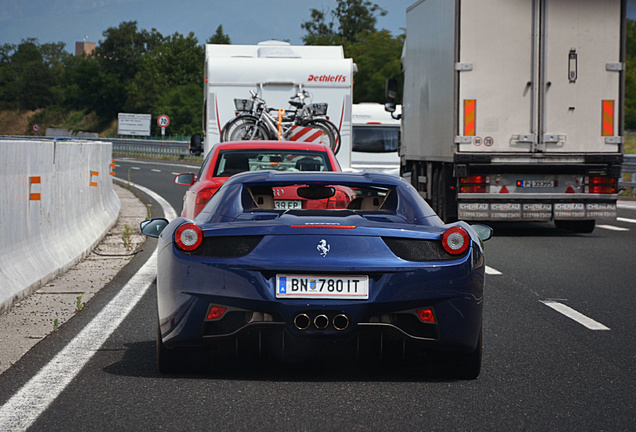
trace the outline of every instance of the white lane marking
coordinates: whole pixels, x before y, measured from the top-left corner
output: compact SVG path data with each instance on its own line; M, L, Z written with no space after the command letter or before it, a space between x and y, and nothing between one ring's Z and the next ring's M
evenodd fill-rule
M162 171L158 169L151 169L152 173L153 172L161 173Z
M602 324L559 302L552 301L546 300L547 301L540 301L551 308L584 326L591 330L610 330L609 328Z
M617 221L631 223L636 223L636 219L632 219L619 217L618 216Z
M597 225L597 228L616 231L629 231L629 229L627 228L610 225Z
M619 201L617 204L617 208L629 209L636 210L636 201Z
M486 266L485 271L486 274L491 275L500 275L503 274L499 271L495 269L488 266Z
M177 167L190 168L198 170L200 169L200 166L191 165L185 164L167 163L157 162L148 162L135 159L134 159L121 158L117 160L121 162L126 162L138 164L144 164L164 166Z
M129 168L135 170L139 170L142 168L138 167L133 167L135 166Z
M22 431L27 429L47 408L60 394L132 310L145 293L156 276L157 260L156 250L151 257L99 314L63 349L0 408L0 431ZM176 219L176 212L165 199L145 187L126 182L153 197L161 206L167 219Z

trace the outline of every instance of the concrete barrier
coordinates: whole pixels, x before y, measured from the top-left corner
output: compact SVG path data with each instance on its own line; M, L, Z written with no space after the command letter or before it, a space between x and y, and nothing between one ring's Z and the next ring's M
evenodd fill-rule
M68 269L89 253L116 221L121 205L112 187L111 167L112 159L112 144L106 142L31 140L0 140L0 314L16 302L35 291L47 282Z

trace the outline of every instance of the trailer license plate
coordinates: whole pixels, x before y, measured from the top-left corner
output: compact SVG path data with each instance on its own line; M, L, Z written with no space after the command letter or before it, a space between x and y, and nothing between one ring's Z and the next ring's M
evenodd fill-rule
M369 298L369 287L368 276L342 276L308 275L287 275L281 274L276 276L276 298L307 298L322 299L326 298L343 299L356 299L365 300Z
M275 209L280 210L288 210L301 209L302 207L302 202L299 200L276 200L274 201L275 207Z
M552 188L557 186L557 183L553 180L520 180L516 183L519 187L532 188Z

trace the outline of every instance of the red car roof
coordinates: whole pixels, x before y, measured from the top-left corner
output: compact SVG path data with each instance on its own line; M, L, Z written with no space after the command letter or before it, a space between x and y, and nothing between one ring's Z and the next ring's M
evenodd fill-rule
M220 149L232 148L235 149L270 149L275 148L300 150L327 151L331 150L323 144L292 141L261 141L247 140L245 141L239 141L218 143L213 147Z

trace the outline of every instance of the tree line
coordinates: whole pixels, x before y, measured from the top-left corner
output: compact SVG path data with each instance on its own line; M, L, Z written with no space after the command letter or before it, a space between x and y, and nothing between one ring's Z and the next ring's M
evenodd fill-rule
M0 45L0 110L38 110L31 123L56 125L70 118L76 120L69 123L85 130L99 132L112 125L119 112L150 113L155 118L161 114L169 114L171 121L169 134L185 136L201 132L203 91L204 47L191 32L186 36L176 33L166 37L156 30L139 29L135 20L107 29L91 56L74 56L67 52L62 42L41 44L35 39L27 39L16 45L8 44ZM387 13L370 0L338 0L334 10L310 9L308 20L300 24L305 33L302 41L307 45L343 45L345 56L353 59L359 69L355 77L354 102L383 102L386 78L401 76L400 58L405 37L404 33L396 36L385 30L377 30L377 17ZM636 130L636 22L628 19L625 82L625 128ZM230 38L220 25L206 43L231 44ZM159 127L152 121L152 135L160 135Z
M186 36L178 33L165 36L155 29L150 30L140 29L136 21L129 21L105 30L93 53L85 56L75 56L66 51L64 43L39 43L37 39L25 39L19 44L5 44L0 46L0 110L38 110L32 123L60 123L74 116L78 125L100 132L113 124L119 112L136 113L151 113L154 119L161 114L168 114L171 120L169 134L184 136L200 133L202 128L203 78L205 49L192 32ZM376 30L376 16L387 13L368 0L338 0L336 9L329 11L310 10L310 19L300 25L307 32L302 41L306 44L344 45L345 56L351 57L358 66L358 72L355 77L354 102L384 101L384 83L386 78L400 73L400 57L404 36L393 37L387 30ZM206 43L230 44L231 40L220 25ZM152 121L152 135L160 135L159 127ZM81 121L83 117L91 117L93 122Z

